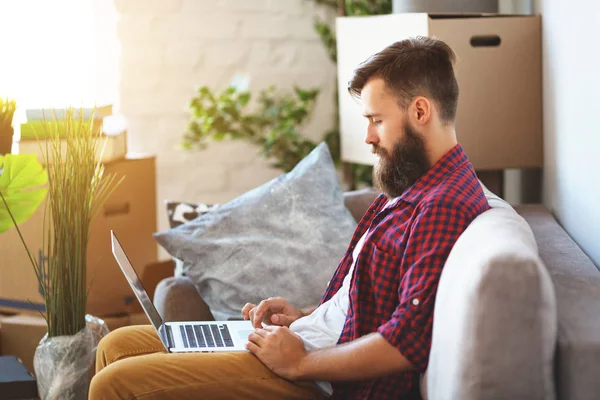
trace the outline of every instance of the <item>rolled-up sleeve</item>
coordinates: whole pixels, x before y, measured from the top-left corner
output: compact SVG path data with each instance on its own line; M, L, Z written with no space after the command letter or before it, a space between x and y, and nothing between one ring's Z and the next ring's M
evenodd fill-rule
M402 259L401 276L398 291L398 304L390 319L378 328L378 332L391 344L419 371L424 372L427 367L431 344L435 296L443 267L454 244L470 222L464 213L451 205L433 204L424 207L413 221Z

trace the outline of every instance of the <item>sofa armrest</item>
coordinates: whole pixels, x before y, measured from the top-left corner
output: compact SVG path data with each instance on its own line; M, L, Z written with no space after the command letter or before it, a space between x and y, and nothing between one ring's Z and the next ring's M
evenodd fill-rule
M516 209L526 219L535 235L539 248L539 253L551 276L556 293L558 320L558 334L555 371L558 399L579 400L598 399L600 395L600 321L598 314L600 306L600 272L591 260L560 225L549 210L540 205L523 205Z
M210 321L215 320L209 308L201 297L192 281L186 277L170 277L162 280L157 286L154 296L154 304L162 318L165 322L182 321Z

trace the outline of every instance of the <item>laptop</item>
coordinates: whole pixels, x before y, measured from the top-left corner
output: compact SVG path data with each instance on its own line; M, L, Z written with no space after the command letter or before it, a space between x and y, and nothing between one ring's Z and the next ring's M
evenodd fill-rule
M179 322L164 322L154 306L116 236L111 230L112 251L115 258L151 323L167 351L171 353L186 352L226 352L247 351L246 346L248 339L248 335L254 331L250 321L201 321Z

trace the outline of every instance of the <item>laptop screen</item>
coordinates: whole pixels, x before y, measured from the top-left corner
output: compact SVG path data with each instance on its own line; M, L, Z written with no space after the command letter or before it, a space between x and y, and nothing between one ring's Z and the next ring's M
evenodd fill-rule
M163 323L162 319L153 304L143 286L141 281L138 276L121 246L115 234L111 230L112 251L118 263L140 303L154 327L158 332Z

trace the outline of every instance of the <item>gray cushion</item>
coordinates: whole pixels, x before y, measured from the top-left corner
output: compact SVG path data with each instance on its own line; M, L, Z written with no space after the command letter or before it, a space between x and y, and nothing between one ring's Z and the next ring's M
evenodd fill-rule
M256 302L272 296L282 296L298 307L307 307L317 303L346 249L357 223L344 205L342 190L327 146L323 142L291 171L235 199L192 221L178 227L155 235L156 239L171 255L184 261L184 273L193 280L216 319L239 318L241 309L246 302Z
M517 209L527 221L535 234L542 259L547 267L555 287L557 302L558 324L558 343L556 359L557 394L559 399L578 400L594 400L600 398L600 272L589 258L560 226L547 209L541 206L522 206Z
M556 340L556 309L554 291L549 275L538 255L535 239L527 223L512 209L494 208L478 216L458 239L444 267L436 297L432 346L426 381L426 395L429 400L454 399L469 400L498 399L515 400L554 399L552 363Z
M153 302L156 308L163 320L168 322L177 321L200 321L213 320L213 317L208 307L199 294L196 287L190 279L186 277L168 277L159 282L156 288Z

